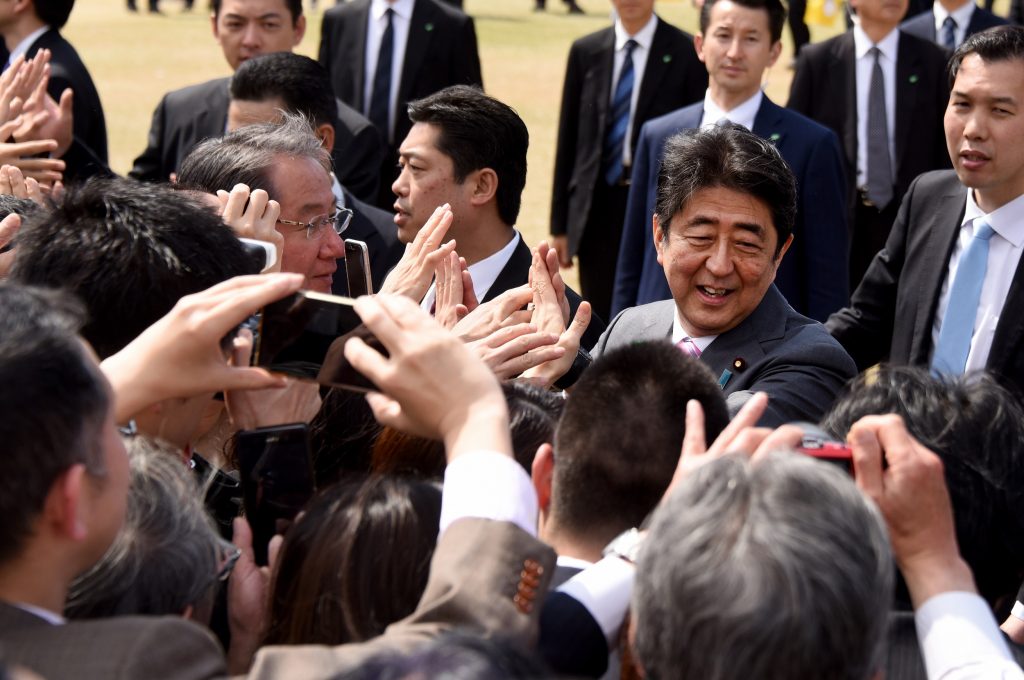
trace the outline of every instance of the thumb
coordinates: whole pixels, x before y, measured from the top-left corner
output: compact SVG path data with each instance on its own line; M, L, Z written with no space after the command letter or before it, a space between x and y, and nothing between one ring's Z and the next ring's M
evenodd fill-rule
M21 224L21 217L17 214L11 213L0 222L0 247L7 245L13 239L20 228Z
M59 105L62 115L66 117L72 115L73 105L73 90L70 88L66 88L61 95Z

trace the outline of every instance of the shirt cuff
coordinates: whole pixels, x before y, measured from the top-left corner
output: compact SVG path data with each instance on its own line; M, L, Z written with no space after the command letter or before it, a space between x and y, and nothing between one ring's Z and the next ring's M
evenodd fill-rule
M1011 611L1011 615L1020 620L1024 620L1024 604L1019 601L1015 601Z
M917 634L929 680L957 677L979 677L978 672L984 670L987 677L1021 677L1021 670L1012 660L1010 653L987 603L976 594L964 592L947 592L930 598L915 613Z
M572 577L556 590L571 596L583 605L602 629L610 650L618 647L620 629L625 620L630 602L635 576L635 566L616 556L608 556Z
M535 538L538 512L538 502L530 478L519 463L507 455L490 451L474 451L458 457L446 467L443 489L439 537L452 523L463 518L480 518L513 523Z

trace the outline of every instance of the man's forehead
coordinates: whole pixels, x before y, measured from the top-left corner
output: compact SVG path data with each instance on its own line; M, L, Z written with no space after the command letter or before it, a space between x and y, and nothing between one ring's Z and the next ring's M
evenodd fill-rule
M753 29L762 30L766 32L770 30L770 18L767 9L763 8L748 7L735 3L730 0L719 0L710 9L708 31L722 25L749 30Z
M329 210L335 202L330 174L313 158L277 155L271 170L271 181L279 196L271 196L282 203L282 209L288 208L302 212L313 210Z
M222 0L219 13L219 17L237 17L250 19L257 18L284 18L293 22L294 18L284 0Z
M437 145L441 131L441 127L428 123L415 123L400 146L400 154L404 156L410 156L427 157L439 154L446 157Z

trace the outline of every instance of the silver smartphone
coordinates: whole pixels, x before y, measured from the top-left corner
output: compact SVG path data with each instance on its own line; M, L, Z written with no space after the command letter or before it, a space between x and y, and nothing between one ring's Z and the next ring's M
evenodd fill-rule
M368 250L366 243L352 239L345 239L345 246L346 252L345 261L347 280L349 291L349 297L353 298L374 293L373 288Z

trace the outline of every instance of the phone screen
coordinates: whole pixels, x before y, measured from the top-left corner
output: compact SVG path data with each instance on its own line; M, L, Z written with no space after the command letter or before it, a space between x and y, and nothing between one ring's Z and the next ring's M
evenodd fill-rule
M354 239L345 239L346 250L345 265L350 298L354 298L363 295L372 294L373 290L370 268L368 249L365 243Z
M315 488L307 425L301 423L239 432L237 446L245 513L253 532L253 547L257 563L264 566L267 562L267 547L274 534L283 532L312 496Z
M352 367L343 354L344 343L351 337L359 337L386 356L387 352L382 345L363 324L353 308L354 299L300 290L298 293L266 306L261 314L253 359L253 364L281 373L331 386L360 391L376 390L374 384Z

